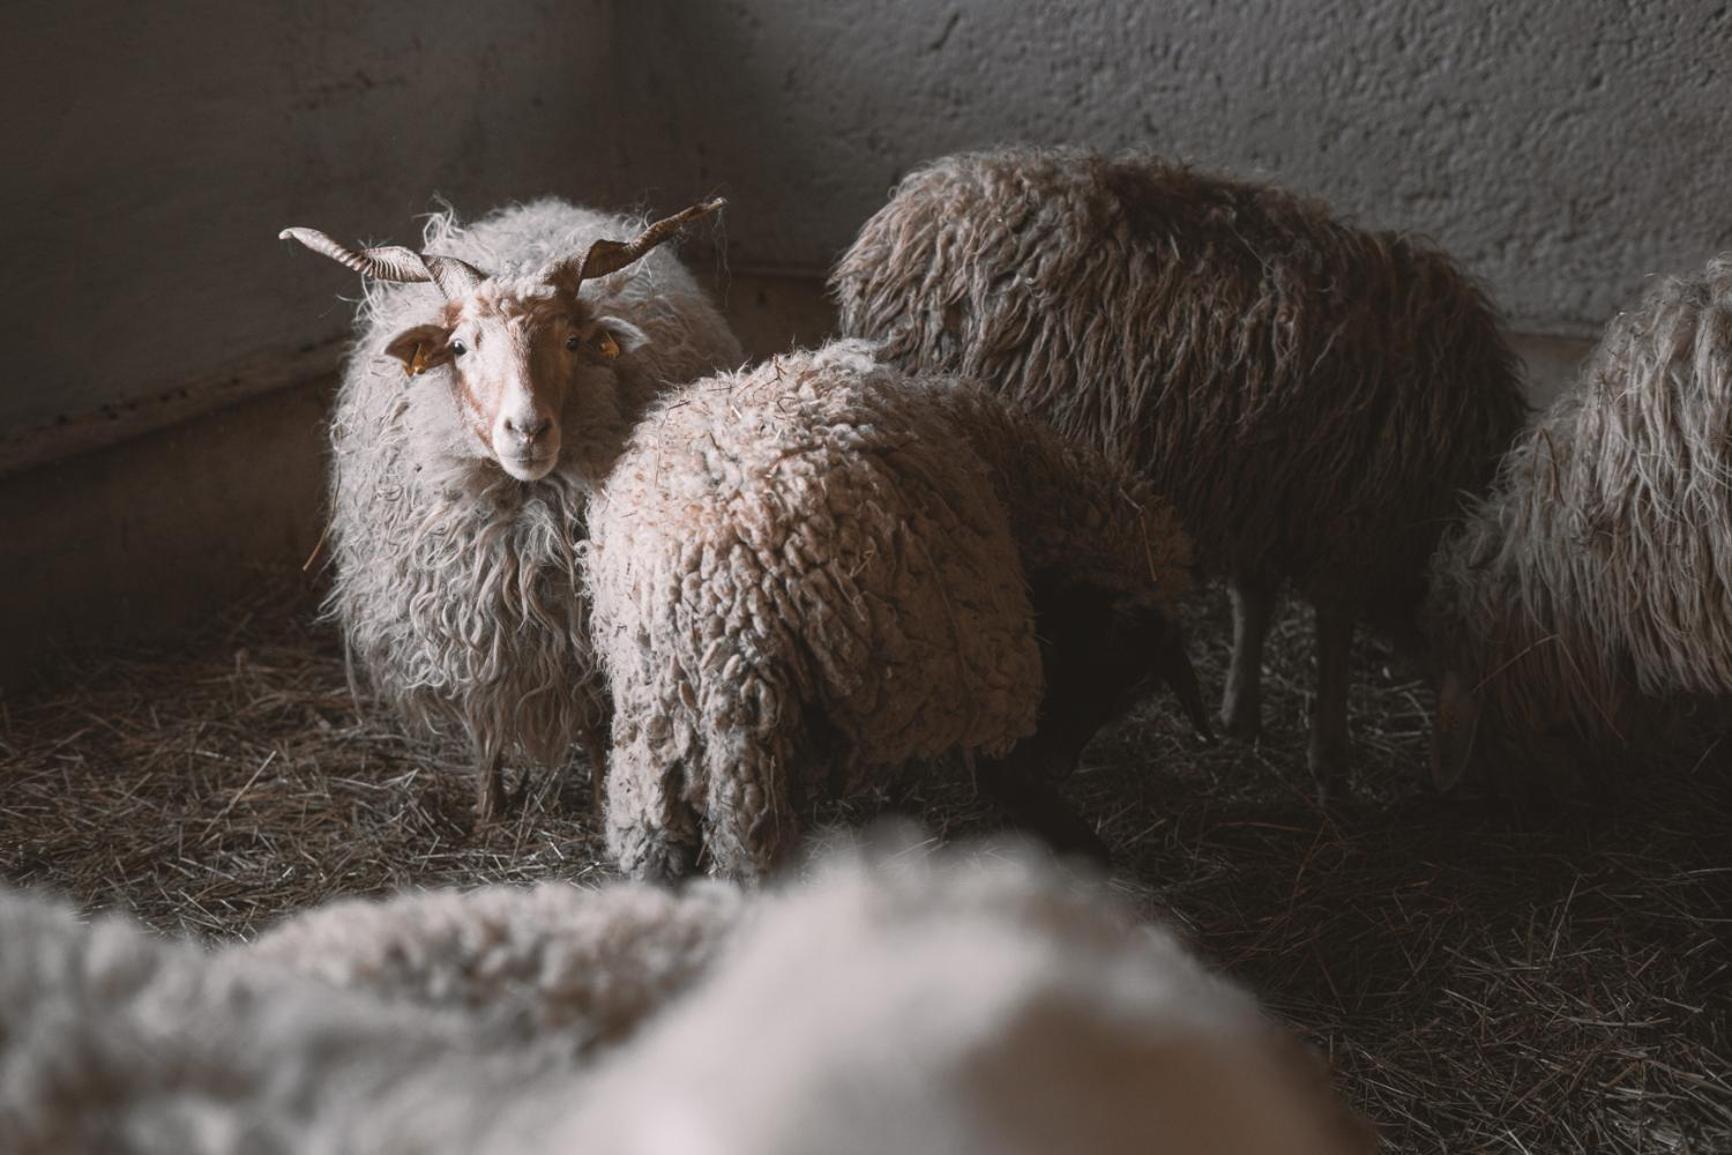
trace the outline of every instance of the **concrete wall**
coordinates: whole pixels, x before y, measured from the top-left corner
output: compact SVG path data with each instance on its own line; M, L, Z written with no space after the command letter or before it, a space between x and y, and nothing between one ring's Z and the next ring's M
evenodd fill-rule
M732 0L699 4L657 0L619 7L621 39L655 49L622 77L620 96L647 121L640 180L671 184L717 182L736 198L729 236L734 262L821 269L904 169L930 155L1013 140L1157 149L1212 168L1279 181L1321 195L1368 223L1430 232L1487 279L1522 329L1582 333L1597 327L1655 271L1694 266L1732 241L1732 10L1720 0L1313 0L1206 2L983 0Z

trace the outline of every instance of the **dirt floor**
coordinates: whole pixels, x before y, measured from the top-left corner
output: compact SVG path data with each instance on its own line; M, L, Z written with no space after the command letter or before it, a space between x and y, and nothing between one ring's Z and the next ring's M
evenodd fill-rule
M1422 788L1426 698L1420 685L1371 642L1356 653L1356 783L1351 799L1326 814L1313 805L1303 763L1309 636L1297 610L1284 616L1271 643L1265 738L1257 745L1204 746L1163 701L1104 735L1069 788L1119 857L1113 884L1147 910L1179 923L1202 951L1332 1055L1342 1090L1380 1125L1392 1152L1732 1152L1732 768L1717 756L1622 783L1610 796L1522 826L1491 803L1431 799ZM0 876L56 889L97 908L128 908L158 927L218 937L249 936L284 913L335 896L479 881L606 878L582 769L534 776L525 808L510 824L477 832L468 813L472 789L463 751L402 733L387 717L356 710L332 628L314 621L309 598L295 594L260 603L176 651L69 663L57 690L0 700ZM830 820L863 821L884 808L911 810L949 838L993 828L959 770L929 769L874 797L831 808ZM1225 601L1200 602L1192 625L1204 680L1218 686L1226 655Z

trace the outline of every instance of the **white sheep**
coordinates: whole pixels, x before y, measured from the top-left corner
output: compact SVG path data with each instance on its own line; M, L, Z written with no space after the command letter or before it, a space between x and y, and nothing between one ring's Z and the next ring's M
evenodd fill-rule
M276 933L276 946L234 946L211 956L189 944L160 941L119 917L84 926L68 908L0 889L0 1149L11 1155L446 1155L552 1155L591 1150L689 1155L884 1150L1027 1153L1160 1151L1169 1155L1347 1155L1373 1149L1372 1133L1330 1093L1322 1066L1235 987L1208 974L1169 933L1142 923L1103 889L1015 845L928 853L906 837L830 850L805 880L750 893L711 883L673 898L621 883L551 899L551 886L530 892L502 930L503 890L431 895L301 914ZM669 956L702 957L694 977L659 990L635 1028L606 1050L582 1046L595 1035L581 1017L518 1015L553 987L505 966L532 989L486 977L504 955L539 958L541 971L595 970L584 982L595 992L636 987L646 950L609 947L624 924L646 945L665 931Z
M589 1051L624 1039L644 1017L675 998L704 973L727 942L746 905L742 891L719 882L697 881L677 892L623 881L594 891L554 881L530 887L495 885L471 891L436 890L379 900L350 900L333 903L287 920L251 944L227 952L225 963L249 971L278 970L344 989L368 991L388 1002L417 1004L476 1016L490 1026L525 1039L558 1038L575 1052Z
M696 382L664 395L644 418L591 504L586 560L594 639L614 700L606 803L608 847L628 875L669 877L703 864L720 875L762 875L796 840L803 801L822 791L858 784L872 769L959 750L1002 757L1035 729L1044 689L1037 622L1051 660L1076 676L1052 681L1044 720L1060 739L981 767L980 782L1065 845L1094 850L1092 831L1055 809L1043 778L1067 768L1092 730L1138 681L1166 680L1195 705L1195 687L1178 630L1162 609L1187 583L1188 543L1169 508L1129 471L1066 441L977 388L950 379L909 377L876 362L867 343L844 342Z
M413 1004L391 1005L365 992L343 991L269 971L222 966L192 944L163 942L126 920L110 917L86 926L68 909L28 895L0 890L0 1150L10 1155L380 1155L476 1150L525 1099L566 1095L577 1070L569 1047L484 1029L472 1017Z
M803 1152L943 1151L959 1155L1029 1155L1084 1151L1104 1155L1347 1155L1375 1150L1374 1132L1333 1097L1322 1062L1265 1017L1247 994L1206 971L1168 931L1143 924L1099 888L1055 870L1049 859L1015 847L932 855L893 839L881 847L830 853L808 882L764 897L706 982L645 1027L641 1035L594 1074L576 1109L550 1131L555 1149L592 1149L630 1155L788 1155Z
M431 218L422 254L403 248L347 249L312 229L283 232L370 279L333 419L330 540L335 574L329 606L341 624L350 654L375 691L411 720L429 724L456 723L473 745L479 771L477 812L491 818L505 805L500 760L515 750L542 764L560 765L580 743L597 766L595 736L605 725L605 699L596 687L574 557L588 493L648 400L664 387L742 362L740 346L713 304L669 251L652 251L686 222L720 206L714 201L650 226L627 245L609 238L638 234L639 222L549 199L505 209L464 228L447 212Z
M1435 560L1427 626L1444 670L1432 762L1439 786L1452 786L1471 763L1493 771L1493 782L1521 792L1564 784L1574 770L1626 769L1632 744L1662 738L1692 705L1721 729L1732 694L1732 370L1732 253L1711 260L1699 274L1658 279L1639 306L1610 322L1577 387L1560 397L1510 453L1493 491L1443 544Z

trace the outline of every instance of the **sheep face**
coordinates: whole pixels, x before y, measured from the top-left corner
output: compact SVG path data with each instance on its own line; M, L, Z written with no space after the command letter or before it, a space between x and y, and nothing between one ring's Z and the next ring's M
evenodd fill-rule
M444 367L467 444L457 454L493 460L510 476L524 482L540 481L560 465L564 421L573 415L589 422L576 472L592 477L607 463L623 434L617 372L608 365L645 342L642 331L579 296L580 287L633 265L689 223L718 211L724 203L718 197L654 222L628 242L606 239L593 241L584 253L562 258L538 276L512 281L493 276L460 258L393 246L351 249L316 229L292 226L278 234L377 281L435 284L446 300L436 321L411 327L393 337L384 351L402 361L411 376Z
M385 347L414 377L441 367L472 452L493 461L508 475L526 483L542 479L558 465L569 424L576 438L587 423L612 426L618 413L616 363L643 345L646 336L629 322L603 314L568 288L553 285L503 286L489 280L467 296L446 302L438 321L404 330Z

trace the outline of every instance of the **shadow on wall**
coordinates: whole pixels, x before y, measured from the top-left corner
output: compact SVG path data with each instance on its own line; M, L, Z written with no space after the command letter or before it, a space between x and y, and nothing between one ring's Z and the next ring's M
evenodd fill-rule
M326 414L334 380L328 379L302 388L282 391L147 437L31 471L0 484L0 532L7 543L5 571L0 574L0 688L23 689L54 653L161 639L205 623L227 603L256 592L261 579L281 583L309 556L322 531Z
M606 29L612 6L600 1L552 6L517 0L491 6L485 22L456 0L419 5L400 0L358 6L333 0L234 6L205 2L155 10L108 5L36 6L11 14L12 31L42 48L9 77L39 114L7 118L0 135L5 155L32 159L6 168L4 188L15 258L44 275L0 289L0 307L17 326L8 385L0 386L0 432L11 433L182 386L240 358L295 350L343 332L357 284L286 253L275 235L285 224L313 223L342 236L411 240L435 191L473 212L508 198L559 190L576 197L611 195L607 168L589 162L608 135Z
M615 15L617 44L657 46L617 75L617 94L644 127L632 170L645 179L718 190L731 199L730 255L742 270L778 269L820 275L912 160L975 143L965 132L944 132L963 96L956 77L946 77L936 50L961 17L939 5L925 5L917 19L886 19L881 6L756 3L681 4L674 0L651 0L623 8ZM902 106L928 101L927 131L918 142L901 139ZM916 60L920 67L862 68L862 54L889 61Z

